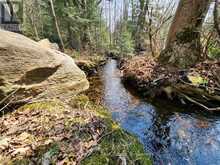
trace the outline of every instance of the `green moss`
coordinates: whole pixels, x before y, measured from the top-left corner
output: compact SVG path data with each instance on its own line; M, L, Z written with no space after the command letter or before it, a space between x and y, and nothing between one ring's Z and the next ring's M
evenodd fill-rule
M31 104L27 104L18 109L18 111L22 111L26 110L25 111L29 110L30 111L39 110L54 111L61 111L65 109L65 107L64 107L63 103L58 100L53 100L55 101L49 101L45 102L47 101L33 103Z
M47 153L48 153L50 157L51 157L58 154L59 152L59 148L58 144L53 144L50 149L49 149Z
M103 138L101 142L98 147L97 151L96 151L82 162L82 165L101 165L105 164L114 165L118 163L116 162L120 162L120 157L122 157L126 160L127 164L131 164L150 165L151 161L147 155L146 155L142 146L137 140L136 138L125 132L119 128L110 134Z
M85 95L79 95L74 97L70 100L69 104L74 108L81 108L81 109L85 108L85 105L89 103L89 98Z
M79 108L86 111L86 110L92 112L94 116L99 117L97 118L102 118L105 122L108 128L114 128L116 124L113 121L111 115L107 110L107 109L100 105L95 104L95 103L90 101L88 97L86 95L82 94L82 95L77 96L72 99L70 103L70 105L76 108Z
M119 161L119 156L122 156L126 158L128 164L137 164L150 165L151 161L144 151L143 146L139 143L137 139L120 128L120 126L112 120L111 114L106 110L103 106L97 105L90 101L88 97L84 95L80 95L72 99L71 104L73 106L84 109L85 108L93 112L94 115L100 118L104 121L106 128L105 132L106 136L103 137L97 147L96 151L82 162L82 165L97 165L110 164L114 165Z
M77 105L82 108L83 107L87 106L88 109L94 113L94 115L102 119L107 127L105 132L106 136L103 138L98 146L96 151L82 162L82 165L95 165L112 164L112 165L116 164L119 160L119 156L121 156L125 157L129 165L130 164L140 164L147 165L151 164L151 161L144 151L143 147L138 141L136 138L121 129L119 125L113 121L110 113L102 106L97 105L92 102L90 102L88 98L84 95L80 95L72 100L72 105Z
M18 160L12 161L8 164L15 165L29 165L31 163L30 160L26 159L22 159Z
M88 61L83 64L84 65L79 66L80 68L81 69L87 73L91 72L93 70L97 67L98 63L97 65L96 63L91 61Z
M209 57L213 59L220 59L220 48L212 45L210 46L209 47Z
M207 85L208 83L208 79L206 79L202 77L198 74L199 75L189 75L187 76L189 80L190 80L193 85Z
M178 33L177 32L176 38L177 36L177 41L182 44L187 43L189 43L195 40L199 39L199 37L200 33L194 29L192 28L185 28L184 30Z

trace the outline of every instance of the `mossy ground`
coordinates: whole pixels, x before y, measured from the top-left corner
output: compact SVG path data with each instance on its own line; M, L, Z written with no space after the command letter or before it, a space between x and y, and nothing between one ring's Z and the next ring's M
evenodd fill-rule
M151 163L150 159L146 155L144 152L142 145L133 137L127 133L120 129L116 129L116 130L107 136L100 142L99 146L100 147L82 162L83 165L102 165L107 164L111 165L120 164L123 160L124 159L127 163L128 164L150 165Z
M83 95L75 97L66 105L58 100L45 101L36 103L28 104L20 108L14 112L0 118L1 131L0 142L0 160L1 164L56 164L97 164L116 164L124 159L129 164L151 164L149 157L145 155L142 145L136 140L136 138L123 131L116 123L112 121L111 116L104 107L97 105L90 101L87 96Z
M106 129L104 133L102 138L98 141L98 145L94 148L94 152L93 152L86 157L81 163L83 165L99 165L110 164L114 165L116 164L120 164L121 158L123 158L126 160L127 164L137 164L150 165L151 161L149 157L145 154L143 147L134 136L131 135L120 128L119 125L112 120L111 115L104 107L94 104L91 101L88 105L89 100L86 96L82 96L75 99L78 100L73 102L78 104L77 105L79 109L79 107L89 106L89 109L93 111L95 110L96 116L100 117L100 118L104 119L104 123L106 127Z

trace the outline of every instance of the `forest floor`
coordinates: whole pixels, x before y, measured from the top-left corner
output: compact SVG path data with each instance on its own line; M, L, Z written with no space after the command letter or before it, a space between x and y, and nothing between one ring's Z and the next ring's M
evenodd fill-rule
M145 96L154 98L160 96L165 93L167 97L171 100L178 97L181 103L185 104L185 100L189 102L205 109L206 110L220 110L219 105L220 107L220 61L207 61L199 63L193 67L187 70L179 70L173 67L166 67L160 64L152 57L147 57L137 56L132 59L123 60L121 65L121 69L123 73L123 79L125 83L128 83L137 88L139 92Z
M131 164L151 164L149 157L144 152L142 145L138 142L136 138L125 132L114 122L112 121L111 116L106 109L89 101L88 97L84 95L80 95L75 97L67 104L57 100L38 102L25 105L17 110L0 118L1 135L0 140L0 161L2 165L13 164L56 164L60 165L67 164L84 164L89 165L118 164L124 163Z

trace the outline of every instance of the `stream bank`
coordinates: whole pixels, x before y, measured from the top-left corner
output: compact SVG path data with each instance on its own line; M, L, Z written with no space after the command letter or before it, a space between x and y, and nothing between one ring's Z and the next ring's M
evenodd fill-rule
M96 74L98 72L99 68L106 64L107 58L106 59L105 55L101 54L97 54L89 55L88 52L81 52L80 55L76 54L76 53L74 54L73 52L69 52L69 54L72 54L73 59L74 57L75 62L79 68L85 72L87 76L89 76L93 74Z
M96 104L89 100L85 95L79 94L89 88L89 83L84 72L77 67L73 59L68 55L50 48L50 43L42 45L22 35L6 31L0 30L0 34L5 39L0 41L0 51L1 55L0 62L0 110L1 114L0 119L0 164L3 165L33 165L44 164L42 165L57 164L61 165L68 164L85 164L96 165L98 160L101 164L115 164L121 161L143 164L150 164L150 159L144 152L143 146L139 143L135 137L124 131L112 120L111 116L104 107ZM100 57L93 56L96 60L95 65L91 65L92 69L103 61Z
M123 81L126 83L131 84L142 96L155 99L153 98L163 97L163 99L167 99L169 102L176 103L186 106L193 105L205 111L220 111L220 61L216 60L208 61L201 62L194 66L188 69L179 69L176 67L165 65L160 64L155 58L151 57L138 56L124 61L121 67L123 74Z
M220 165L220 161L219 157L220 153L220 114L209 113L200 109L188 108L180 108L162 100L158 100L155 102L150 102L135 95L129 88L124 86L121 79L121 73L119 69L117 69L117 61L113 60L109 60L102 70L96 75L90 78L90 84L96 87L96 91L92 90L87 92L89 97L106 106L111 113L114 120L118 122L122 128L134 135L136 135L145 148L145 152L150 154L153 160L153 164L158 165L164 164L180 165L193 164L197 165L204 164Z
M25 105L21 107L17 110L0 118L1 133L0 140L0 164L5 165L11 164L14 165L44 164L42 165L57 164L61 165L68 164L97 165L110 164L118 164L123 163L132 164L151 165L151 161L144 151L143 147L134 136L121 129L118 124L113 121L111 116L107 110L102 106L95 104L84 95L80 95L72 98L68 104L55 99L54 100L42 101Z

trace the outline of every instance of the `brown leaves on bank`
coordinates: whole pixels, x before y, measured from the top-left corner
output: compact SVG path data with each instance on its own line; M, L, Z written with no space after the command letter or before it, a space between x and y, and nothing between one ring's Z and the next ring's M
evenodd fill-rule
M149 88L151 86L158 86L163 83L168 83L175 82L177 79L178 75L176 69L171 68L169 71L169 69L164 67L157 62L154 58L150 57L135 57L127 61L122 65L123 79L135 80L135 84L132 85L138 84L136 85L139 87L145 86L145 88Z
M194 66L189 69L180 69L170 66L160 65L154 58L148 57L136 57L132 59L126 60L122 66L123 79L130 84L138 89L138 91L145 96L149 96L154 98L159 95L164 94L171 100L174 98L176 98L185 104L185 101L183 99L197 106L208 111L219 111L220 109L219 104L220 106L220 61L207 61L201 62Z
M59 102L50 101L52 102L40 102L27 105L12 113L0 118L0 163L5 164L16 163L21 164L26 162L34 164L46 164L55 163L61 165L67 163L76 164L87 154L88 150L96 145L98 140L102 135L105 129L105 126L101 120L91 111L78 108L78 109L70 107Z
M208 86L214 88L220 88L220 61L216 61L218 60L214 61L206 61L198 64L193 68L190 70L198 73L199 73L201 77L202 77L208 80Z
M168 81L174 83L184 76L191 75L198 75L202 77L203 79L208 81L206 85L210 87L216 88L220 88L220 61L206 61L199 63L195 66L190 69L186 70L178 70L177 68L160 65L154 58L150 57L134 57L134 58L127 60L126 61L121 68L123 72L123 76L126 78L131 78L135 79L140 82L149 83L155 82L157 81L166 79Z

